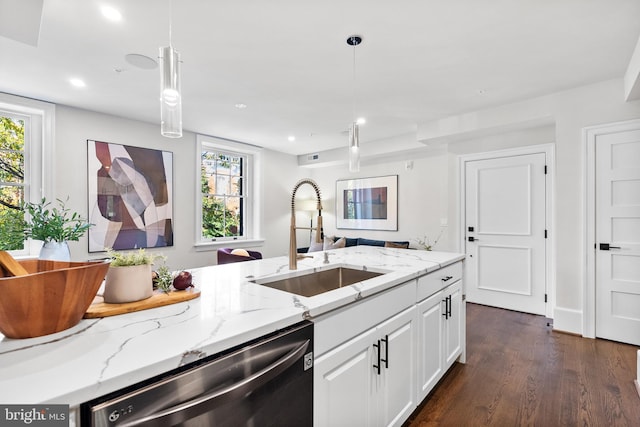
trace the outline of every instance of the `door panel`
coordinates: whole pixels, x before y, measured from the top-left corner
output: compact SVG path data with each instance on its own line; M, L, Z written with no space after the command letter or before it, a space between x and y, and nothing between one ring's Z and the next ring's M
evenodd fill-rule
M531 204L529 192L521 190L530 188L531 169L529 164L524 164L512 166L500 166L505 162L501 160L490 164L499 163L495 166L488 165L477 167L477 191L482 192L481 197L477 197L477 234L529 235L531 231Z
M596 336L609 339L640 345L640 129L599 135L595 141L596 159L596 240L598 248L596 254ZM604 248L600 249L600 243L609 244L609 249Z
M472 302L536 314L545 314L546 272L546 245L545 238L546 208L545 153L529 154L470 161L465 163L465 220L467 263L467 300Z
M493 245L482 245L478 247L478 257L483 262L479 265L478 272L478 289L490 290L523 295L532 295L531 276L531 252L530 248L524 247L512 247ZM495 265L500 265L505 259L509 259L513 262L501 266L501 268L491 268Z

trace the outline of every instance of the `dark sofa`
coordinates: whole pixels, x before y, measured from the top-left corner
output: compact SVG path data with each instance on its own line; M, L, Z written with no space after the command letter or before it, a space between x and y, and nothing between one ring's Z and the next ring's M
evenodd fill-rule
M383 247L389 247L407 249L409 248L410 242L408 241L389 241L372 239L360 238L351 238L345 236L345 247L357 246L361 245ZM298 248L297 253L304 253L308 252L308 247L303 248ZM332 237L334 242L338 241L341 237Z

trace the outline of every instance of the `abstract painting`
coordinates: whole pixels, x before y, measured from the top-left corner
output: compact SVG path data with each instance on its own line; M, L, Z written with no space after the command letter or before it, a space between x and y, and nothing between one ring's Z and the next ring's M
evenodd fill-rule
M380 177L364 178L336 181L336 216L337 228L350 229L397 230L397 175Z
M88 184L89 220L93 225L89 230L89 252L100 252L108 248L116 250L173 246L173 154L166 151L88 140Z

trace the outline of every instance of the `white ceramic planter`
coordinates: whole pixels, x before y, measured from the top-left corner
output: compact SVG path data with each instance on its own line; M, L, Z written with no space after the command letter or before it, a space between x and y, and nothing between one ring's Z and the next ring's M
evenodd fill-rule
M70 261L70 251L67 242L61 242L51 241L49 242L45 242L42 247L39 254L39 259L44 260L66 261Z
M149 263L144 265L109 267L105 279L104 298L104 302L109 303L124 303L142 300L151 297L153 293L152 276L152 267Z

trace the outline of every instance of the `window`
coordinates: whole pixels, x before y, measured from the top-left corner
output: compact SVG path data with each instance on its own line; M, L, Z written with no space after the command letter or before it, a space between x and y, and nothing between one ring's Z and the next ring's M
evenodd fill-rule
M22 218L23 214L19 209L22 202L40 200L43 196L51 200L55 184L53 172L53 133L55 118L55 105L7 94L0 93L0 229L4 230L20 224L16 219ZM13 256L37 256L40 246L29 241L10 241L3 236L2 247L10 250Z
M256 196L259 183L256 179L260 156L259 150L246 145L198 135L200 176L199 174L198 193L199 219L197 235L199 244L229 243L231 241L255 241L258 231L257 221L259 216L256 210L258 205Z
M23 213L20 208L25 199L26 174L25 165L25 125L28 121L28 117L22 117L8 112L0 111L0 228L6 231L16 228L22 228L21 221ZM9 236L15 237L16 233L7 233L2 236L1 248L5 250L18 251L24 251L24 239L13 239Z
M246 216L244 212L244 198L246 192L243 187L244 178L243 176L246 159L242 155L204 148L202 152L201 180L202 184L202 237L215 239L231 237L235 238L244 236L244 227L243 220Z

